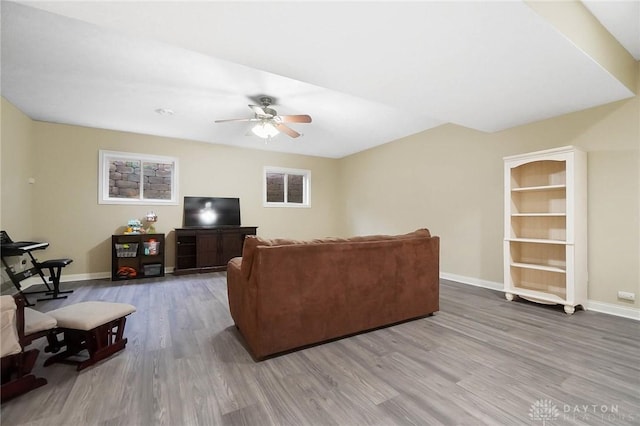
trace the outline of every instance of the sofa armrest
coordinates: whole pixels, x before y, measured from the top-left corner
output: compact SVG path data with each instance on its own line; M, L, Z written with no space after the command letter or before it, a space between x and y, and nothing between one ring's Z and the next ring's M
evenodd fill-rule
M243 290L242 288L246 280L242 272L242 257L237 257L230 260L227 265L227 287L229 306L231 315L237 323L236 318L240 316L243 297Z
M258 334L256 299L256 288L255 279L247 279L243 272L243 265L245 262L244 258L238 257L230 260L227 266L227 287L229 306L231 316L237 328L240 329L243 335L249 344L255 341Z

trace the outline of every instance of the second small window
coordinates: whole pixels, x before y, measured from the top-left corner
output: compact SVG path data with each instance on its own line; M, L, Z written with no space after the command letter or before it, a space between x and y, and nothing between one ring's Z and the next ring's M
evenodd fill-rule
M310 179L311 173L309 170L278 168L273 167L265 167L264 180L264 194L265 206L310 207Z

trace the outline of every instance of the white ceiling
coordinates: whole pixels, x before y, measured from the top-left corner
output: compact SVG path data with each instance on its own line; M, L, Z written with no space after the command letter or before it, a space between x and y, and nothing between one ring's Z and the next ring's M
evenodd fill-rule
M488 132L495 131L631 97L633 93L523 2L156 2L37 2L15 3L2 0L2 95L33 119L181 138L244 147L338 158L449 122ZM304 136L293 140L281 134L268 143L246 135L247 123L214 124L215 119L252 117L247 104L256 104L258 95L274 96L279 114L310 114L314 123L290 125ZM628 34L640 28L640 19L627 16ZM622 44L632 53L640 47L640 39ZM176 113L169 116L154 113L157 108L169 108ZM604 25L622 26L604 18L599 18Z

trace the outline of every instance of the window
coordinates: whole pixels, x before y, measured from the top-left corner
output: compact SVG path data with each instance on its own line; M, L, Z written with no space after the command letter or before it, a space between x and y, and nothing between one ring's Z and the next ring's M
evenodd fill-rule
M267 207L310 207L310 184L311 172L308 170L292 169L271 167L265 167L264 176L264 205Z
M161 204L178 205L177 180L178 163L176 158L133 153L99 150L99 196L98 203L103 204L123 204L154 205Z

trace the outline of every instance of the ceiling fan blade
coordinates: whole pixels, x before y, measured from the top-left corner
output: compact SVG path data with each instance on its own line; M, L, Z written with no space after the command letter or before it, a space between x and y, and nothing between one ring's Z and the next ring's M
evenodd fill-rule
M310 123L312 122L312 118L308 115L281 115L279 116L282 122L289 123Z
M250 109L252 109L254 113L260 116L264 116L267 115L266 111L264 110L262 106L254 105L248 105Z
M215 123L234 122L245 122L260 121L259 119L253 118L244 118L242 119L229 119L215 120Z
M284 133L293 138L296 138L302 135L289 127L283 124L279 123L276 124L275 125L276 129L281 132Z

